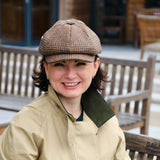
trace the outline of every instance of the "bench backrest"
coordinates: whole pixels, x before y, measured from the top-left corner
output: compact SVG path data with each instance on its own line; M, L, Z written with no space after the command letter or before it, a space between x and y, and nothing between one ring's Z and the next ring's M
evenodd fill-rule
M114 110L116 114L121 120L120 122L124 122L120 125L125 129L129 129L139 127L141 126L141 133L143 133L147 134L148 128L149 119L150 105L151 96L153 79L154 75L155 65L155 56L150 56L147 61L137 60L122 59L110 58L101 58L101 65L108 74L108 78L109 82L105 84L105 91L104 89L102 93L103 97L107 100L110 100L111 97L119 97L116 95L120 95L119 101L115 102L116 104L111 105ZM127 121L126 116L129 116L133 118L132 114L134 117L135 123L131 122L130 124L125 122ZM137 98L136 96L130 97L131 92L133 96L136 92L143 93ZM122 99L122 95L124 101L120 101ZM140 122L141 118L142 119L144 120ZM147 96L145 95L147 92Z
M154 75L155 65L155 56L150 56L147 61L142 60L138 60L111 58L101 58L101 66L108 74L108 80L111 81L105 84L105 89L102 93L103 97L110 95L118 95L127 93L132 91L139 90L143 90L145 89L150 91L151 94L152 88L152 84Z
M160 139L153 138L145 135L140 134L136 134L127 132L124 132L126 140L126 145L127 151L128 151L131 158L131 160L160 160Z
M9 94L18 95L30 97L36 97L40 94L40 90L33 85L32 76L34 66L35 68L41 58L41 56L39 53L37 48L32 48L18 47L10 46L0 45L0 93L4 93Z

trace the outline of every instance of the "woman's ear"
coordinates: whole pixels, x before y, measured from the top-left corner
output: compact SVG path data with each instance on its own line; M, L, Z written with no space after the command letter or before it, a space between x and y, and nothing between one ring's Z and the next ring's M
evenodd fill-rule
M45 69L45 72L48 80L48 64L44 61L43 60L43 65Z
M100 65L100 58L98 57L94 63L94 76L95 76L97 72Z

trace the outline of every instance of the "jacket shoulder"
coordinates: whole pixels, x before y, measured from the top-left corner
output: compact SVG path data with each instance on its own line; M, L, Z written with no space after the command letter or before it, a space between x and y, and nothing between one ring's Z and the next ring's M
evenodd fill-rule
M54 114L54 108L56 108L52 105L51 104L49 99L47 95L48 94L45 94L41 96L34 100L29 104L23 107L21 111L18 112L12 120L11 123L11 125L15 125L23 128L27 130L40 130L43 125L44 125L46 120L51 113Z

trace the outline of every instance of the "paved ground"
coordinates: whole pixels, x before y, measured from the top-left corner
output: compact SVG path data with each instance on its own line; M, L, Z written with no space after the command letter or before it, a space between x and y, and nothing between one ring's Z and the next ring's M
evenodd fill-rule
M153 137L158 138L160 139L160 63L158 64L156 64L155 71L155 73L153 85L151 108L150 116L149 131L149 135ZM103 44L102 49L103 50L101 56L104 57L113 57L117 58L134 59L139 59L140 55L140 48L135 48L131 45L104 45ZM159 58L160 60L160 54L158 53L149 52L145 52L144 57L146 60L150 53L151 54L155 54L158 60ZM133 129L129 132L139 133L139 129Z

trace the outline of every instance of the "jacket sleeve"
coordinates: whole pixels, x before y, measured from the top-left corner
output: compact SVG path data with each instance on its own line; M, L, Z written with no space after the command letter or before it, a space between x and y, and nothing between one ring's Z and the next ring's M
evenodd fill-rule
M119 140L120 138L119 143L119 145L118 145L116 153L115 158L114 160L123 160L121 159L126 160L131 160L126 150L126 143L123 131L120 129L120 133L121 133Z
M36 141L36 135L30 132L29 133L23 128L14 124L15 123L11 123L9 127L4 131L0 140L0 160L37 160L38 154L38 149Z

